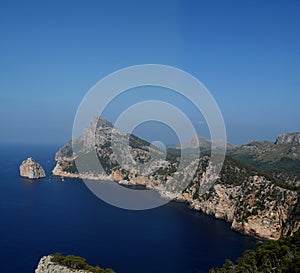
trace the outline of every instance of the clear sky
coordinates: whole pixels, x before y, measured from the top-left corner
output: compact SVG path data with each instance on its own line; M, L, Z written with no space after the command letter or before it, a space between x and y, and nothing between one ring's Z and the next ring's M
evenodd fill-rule
M81 100L89 89L100 79L110 73L127 66L148 63L158 63L178 67L192 74L205 84L215 98L224 116L229 141L233 143L245 143L252 139L261 139L274 140L277 134L288 132L299 131L300 99L300 1L212 1L178 1L174 0L152 1L74 1L12 1L0 1L0 142L45 142L62 143L71 138L74 115ZM186 109L197 124L197 117L193 117L193 110ZM106 118L113 119L113 110ZM114 109L125 107L116 104Z

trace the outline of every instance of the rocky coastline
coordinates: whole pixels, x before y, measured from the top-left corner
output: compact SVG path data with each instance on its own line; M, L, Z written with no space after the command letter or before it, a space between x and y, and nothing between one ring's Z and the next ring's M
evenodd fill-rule
M285 235L293 235L300 227L300 217L298 217L300 209L298 192L288 187L282 187L275 178L258 171L233 159L226 157L221 171L217 176L214 172L214 166L210 166L210 156L203 156L194 160L178 174L176 170L178 165L176 157L169 155L167 160L159 162L159 170L149 175L137 175L138 171L133 168L128 172L128 166L119 167L110 147L111 135L114 134L114 139L120 139L121 144L124 133L117 130L101 117L96 128L96 132L93 126L85 130L84 134L75 141L77 146L81 147L79 155L72 152L72 142L68 143L57 152L56 157L57 164L53 170L53 175L74 178L97 180L107 180L116 182L120 184L137 185L143 185L148 188L158 191L163 198L177 200L175 201L188 203L191 208L220 219L230 222L232 229L245 234L265 239L276 240ZM75 167L75 158L83 155L86 159L90 149L94 149L91 140L96 133L96 149L97 155L107 174L100 174L92 170L78 172ZM133 137L131 141L132 151L119 151L129 154L136 160L147 160L149 151L145 147L145 141ZM183 190L177 191L173 175L180 175L184 181L187 177L191 183ZM283 136L279 140L291 142L289 137ZM196 172L193 177L189 177L189 173L194 173L196 167ZM211 185L213 180L214 185L209 188L205 185ZM295 141L295 134L291 139ZM297 145L297 138L293 145ZM275 144L279 146L287 144ZM207 189L201 192L201 188Z
M56 169L52 175L74 178L96 180L105 180L128 185L143 185L150 189L157 190L163 198L185 203L189 204L190 208L204 213L231 223L231 228L246 235L249 235L264 239L277 240L285 235L293 235L300 227L300 221L295 221L291 220L293 211L296 207L298 203L297 192L282 188L274 185L271 181L267 181L265 177L261 176L255 176L251 177L241 185L234 186L234 185L215 184L209 193L202 195L197 198L193 197L196 191L196 186L190 187L184 192L179 194L175 194L157 187L150 183L148 178L130 181L123 180L117 180L114 174L105 176L103 175L98 176L90 174L75 174L59 171ZM278 196L278 199L267 198L269 193Z

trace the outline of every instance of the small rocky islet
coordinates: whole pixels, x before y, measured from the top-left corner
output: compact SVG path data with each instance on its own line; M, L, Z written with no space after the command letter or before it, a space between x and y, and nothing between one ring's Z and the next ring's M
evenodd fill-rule
M43 168L33 157L29 157L22 162L19 168L20 172L20 176L23 177L31 179L38 179L46 177L46 176L45 172Z

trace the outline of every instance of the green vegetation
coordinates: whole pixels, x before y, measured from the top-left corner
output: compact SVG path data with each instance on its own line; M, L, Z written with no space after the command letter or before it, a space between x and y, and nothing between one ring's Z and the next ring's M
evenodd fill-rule
M132 148L137 149L141 149L147 151L149 146L151 145L150 143L145 140L142 139L132 134L130 134L129 140L129 144Z
M229 156L226 156L223 164L221 173L220 174L220 182L223 183L237 185L243 184L241 183L245 181L246 177L247 178L251 176L258 175L265 176L268 180L272 180L271 176L253 167L239 161Z
M78 172L75 162L75 160L71 160L73 161L68 161L64 162L63 169L65 171L70 173L74 173L77 174Z
M80 269L95 273L115 273L115 271L109 268L105 269L101 268L98 264L94 267L86 263L86 259L85 259L81 257L72 255L64 256L61 253L51 254L52 258L51 261L55 263L72 269L76 269L80 270Z
M289 177L300 177L300 161L299 156L300 146L293 143L277 144L272 143L268 142L261 142L257 141L228 151L228 154L238 160L254 167L262 170L272 174L275 176L284 172L284 173L289 174Z
M261 245L255 250L248 250L244 252L243 256L238 259L236 264L229 260L226 261L221 268L214 268L209 271L211 273L300 273L300 230L290 237L284 237L276 241L266 242Z
M63 156L68 157L72 157L73 155L72 141L69 141L65 146L60 149L60 152Z

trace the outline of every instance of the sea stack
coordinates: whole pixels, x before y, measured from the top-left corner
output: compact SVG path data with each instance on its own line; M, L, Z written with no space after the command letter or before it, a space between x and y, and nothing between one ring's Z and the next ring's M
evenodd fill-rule
M37 179L45 177L45 172L41 165L34 159L35 158L30 157L25 160L22 163L19 168L20 170L20 176L25 177L31 179Z

